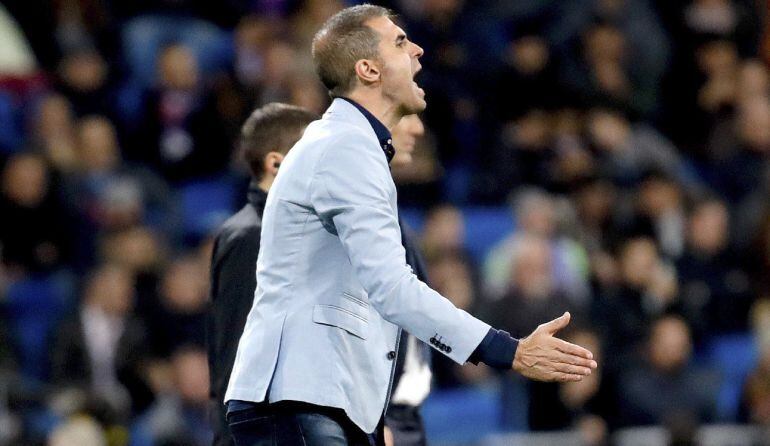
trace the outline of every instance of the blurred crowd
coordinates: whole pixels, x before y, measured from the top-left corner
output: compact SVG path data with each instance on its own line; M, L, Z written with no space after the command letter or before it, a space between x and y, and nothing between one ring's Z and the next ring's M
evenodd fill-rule
M564 336L596 352L600 371L579 384L529 384L483 367L453 365L441 356L434 359L435 391L493 384L502 386L499 429L578 429L590 444L604 444L612 431L625 426L662 425L684 436L703 423L736 422L770 426L770 37L765 3L749 0L530 0L526 1L394 0L373 2L395 9L411 39L426 49L418 81L427 93L426 134L418 143L412 165L393 170L402 208L420 216L419 231L433 286L459 306L517 337L569 309L574 323ZM218 223L245 202L249 177L234 143L241 125L253 108L274 100L322 112L330 101L314 73L309 48L312 35L331 14L352 3L339 0L119 0L3 0L0 11L0 444L101 445L203 445L210 442L208 376L203 334L212 235ZM479 251L466 235L475 231L466 217L481 206L513 221L511 232L486 241L492 248Z

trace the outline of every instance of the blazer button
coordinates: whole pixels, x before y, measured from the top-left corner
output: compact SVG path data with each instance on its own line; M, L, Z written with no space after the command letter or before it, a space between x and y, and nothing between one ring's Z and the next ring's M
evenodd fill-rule
M391 351L387 353L387 359L390 360L394 360L396 357L396 353L395 351Z

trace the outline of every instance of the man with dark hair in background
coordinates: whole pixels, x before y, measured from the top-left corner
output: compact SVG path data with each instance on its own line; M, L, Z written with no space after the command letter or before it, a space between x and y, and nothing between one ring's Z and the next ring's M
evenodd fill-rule
M425 431L420 411L420 407L429 394L432 375L430 363L430 348L420 340L402 330L399 345L399 349L395 367L390 403L385 414L385 428L384 437L386 445L411 446L422 446L427 444ZM392 132L395 154L391 162L392 167L402 167L412 163L416 140L426 132L419 115L409 115L402 118ZM418 279L428 284L427 268L421 254L416 237L399 216L403 244L406 254L406 263L411 267Z
M271 103L254 111L244 124L241 131L240 148L251 172L252 180L249 190L247 204L223 224L215 239L211 265L210 307L208 313L206 329L212 405L212 424L215 430L214 445L234 445L225 418L223 399L235 358L238 340L242 332L253 301L256 282L255 268L260 245L261 220L268 191L287 152L302 135L305 127L312 121L318 118L315 114L299 107L277 103Z

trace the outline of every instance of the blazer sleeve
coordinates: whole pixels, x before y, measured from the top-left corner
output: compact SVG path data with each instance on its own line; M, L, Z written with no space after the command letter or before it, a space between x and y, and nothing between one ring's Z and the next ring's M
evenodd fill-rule
M401 327L458 363L464 363L489 331L490 326L456 307L448 300L419 280L407 265L396 211L391 203L391 197L395 195L395 187L384 155L378 147L374 150L370 140L351 131L327 147L317 163L311 182L311 203L325 225L337 233L347 253L357 278L368 294L369 301L384 319Z

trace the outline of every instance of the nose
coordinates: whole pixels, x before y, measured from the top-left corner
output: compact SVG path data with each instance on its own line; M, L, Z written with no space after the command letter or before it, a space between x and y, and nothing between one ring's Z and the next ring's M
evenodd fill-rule
M420 58L424 54L424 50L418 45L414 43L413 42L414 48L414 57L416 58Z

